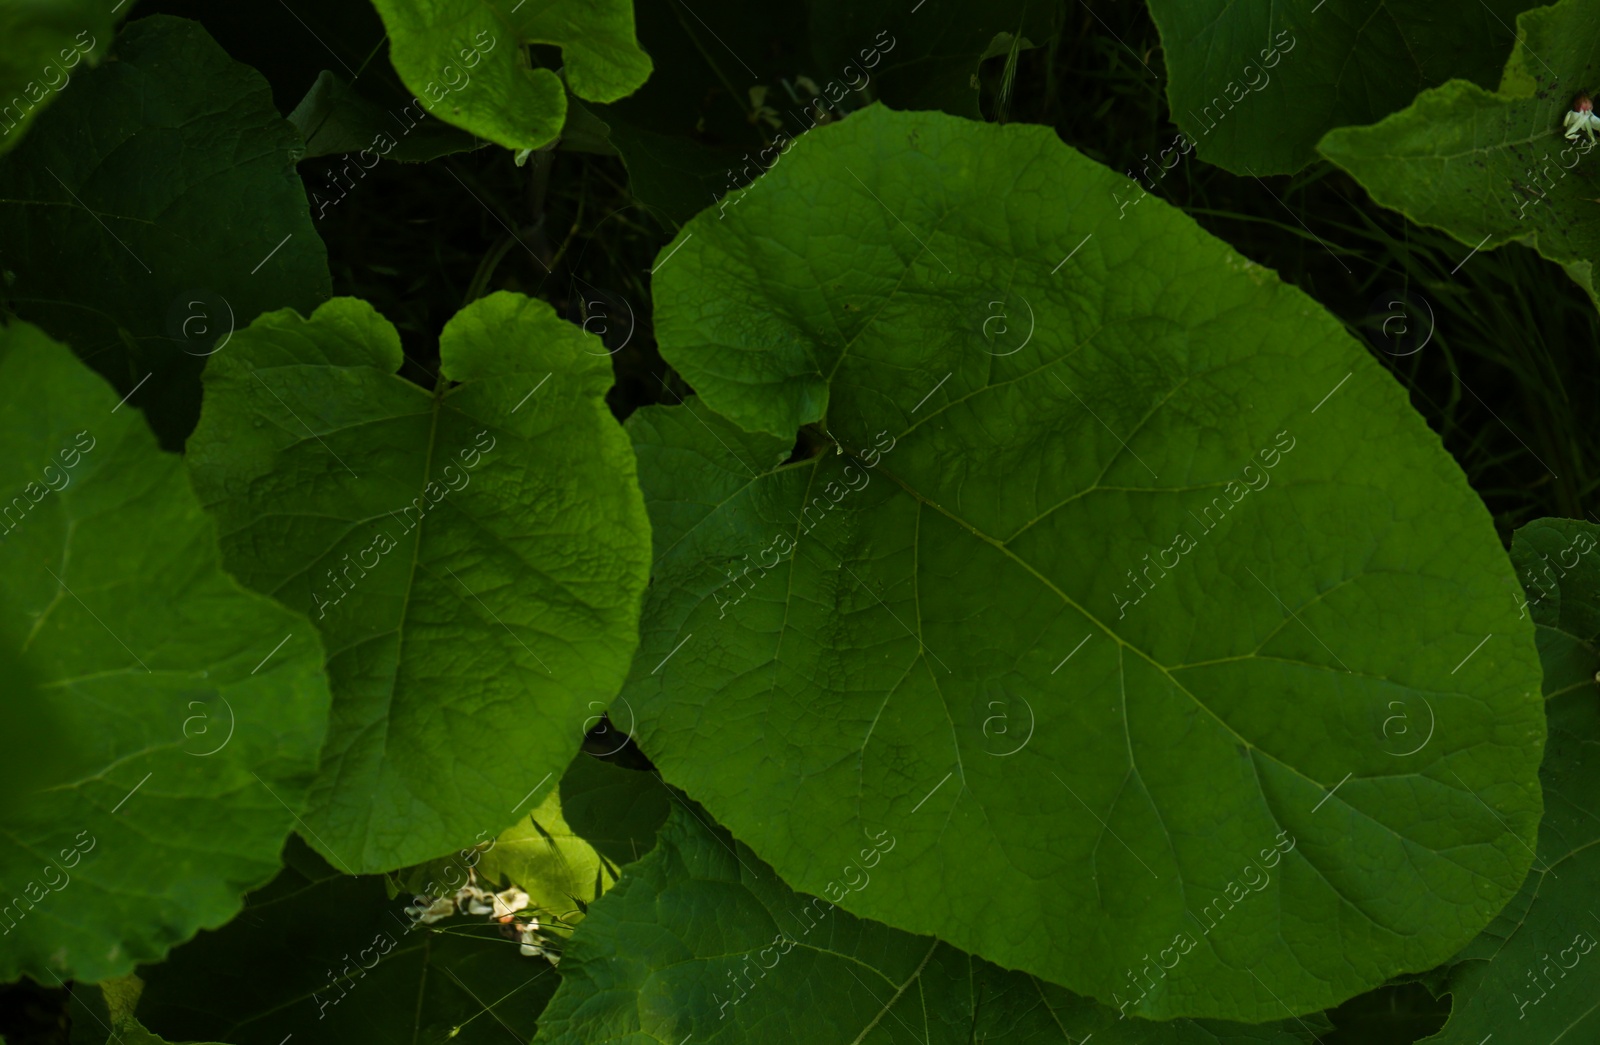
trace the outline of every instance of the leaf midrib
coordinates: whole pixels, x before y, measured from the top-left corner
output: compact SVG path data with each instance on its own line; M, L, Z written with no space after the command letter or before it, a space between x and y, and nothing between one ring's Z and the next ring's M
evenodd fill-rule
M394 704L399 687L405 647L406 627L427 516L418 518L412 558L401 609L395 629L396 647L392 680L386 692L380 729L378 758L380 767L388 767L387 747ZM440 383L431 396L432 406L427 450L418 497L426 497L426 487L430 484L432 466L437 440L438 422L446 390L441 363ZM369 804L362 825L361 861L364 866L370 863L369 842L371 834L373 806Z

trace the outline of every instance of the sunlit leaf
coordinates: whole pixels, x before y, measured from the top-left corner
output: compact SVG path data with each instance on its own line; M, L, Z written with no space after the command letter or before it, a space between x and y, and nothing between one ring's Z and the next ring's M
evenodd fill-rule
M649 535L625 435L603 403L613 372L598 339L557 318L549 304L501 291L458 312L441 334L443 377L432 393L397 376L403 355L395 328L363 301L335 298L307 319L285 309L243 329L206 370L206 406L188 453L197 491L221 523L225 563L246 584L306 612L325 637L335 700L332 726L306 820L307 840L337 867L353 873L386 870L427 860L494 834L527 814L541 780L560 773L578 750L587 720L615 696L637 641L637 617L649 556Z
M551 143L560 131L567 111L563 80L579 98L600 102L614 101L634 91L649 77L653 65L634 37L632 0L552 0L528 5L510 0L374 0L391 37L391 60L403 79L434 116L512 149L535 149ZM546 44L561 48L561 72L529 64L523 44Z

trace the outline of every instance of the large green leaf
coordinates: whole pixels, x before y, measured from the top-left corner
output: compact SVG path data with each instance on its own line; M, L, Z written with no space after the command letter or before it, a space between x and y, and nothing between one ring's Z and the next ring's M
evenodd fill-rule
M242 893L273 876L283 842L313 778L330 708L321 646L306 619L244 589L222 571L214 525L193 495L180 458L160 452L143 421L64 347L26 323L0 328L0 497L0 634L73 744L54 748L56 779L0 809L0 983L24 973L49 986L70 978L92 981L122 974L239 911ZM37 736L7 734L5 759ZM5 676L5 700L21 699Z
M1488 88L1495 81L1513 43L1512 23L1534 0L1487 0L1451 6L1432 0L1355 0L1339 3L1316 0L1148 0L1160 31L1169 75L1167 93L1173 121L1196 144L1203 159L1241 174L1293 173L1315 159L1318 139L1334 128L1371 122L1407 106L1418 92L1457 77Z
M132 23L117 41L117 60L80 74L18 148L0 162L0 304L67 343L149 417L167 449L179 449L199 414L199 374L211 352L225 351L230 333L264 311L287 306L309 311L330 293L325 250L310 221L304 188L293 167L300 148L298 135L277 113L260 75L229 58L197 23L158 15Z
M648 408L630 419L658 551L628 696L648 757L802 890L1116 1005L1128 1000L1130 974L1182 930L1209 935L1134 1006L1139 1014L1259 1020L1318 1009L1455 953L1513 896L1526 871L1540 808L1537 769L1544 731L1532 630L1507 595L1515 583L1486 511L1400 389L1329 314L1165 205L1121 218L1111 197L1130 183L1038 129L873 108L810 134L735 209L694 219L656 261L656 328L663 356L748 437L699 407ZM888 829L903 841L864 891L847 889L864 832ZM1432 714L1449 727L1417 736ZM804 423L798 460L782 464Z
M1441 1033L1426 1040L1443 1045L1477 1045L1486 1040L1513 1042L1593 1041L1600 1037L1600 1013L1594 1002L1600 991L1600 954L1591 954L1600 938L1600 916L1593 901L1600 888L1600 824L1595 815L1595 796L1600 793L1600 692L1596 685L1600 655L1600 528L1583 521L1544 519L1525 526L1515 534L1512 555L1526 589L1526 610L1536 623L1545 676L1544 692L1549 720L1549 736L1541 777L1546 802L1534 865L1517 897L1461 956L1464 960L1451 971L1452 1018Z
M1108 1045L1241 1045L1267 1042L1283 1045L1312 1040L1311 1023L1255 1026L1185 1019L1158 1025L1129 1018L1025 974L1006 971L929 937L915 936L853 916L817 898L794 893L750 850L685 806L673 808L654 851L625 869L622 882L596 905L573 938L561 966L561 985L546 1011L536 1042L554 1045L719 1043L820 1042L945 1044L996 1041L1019 1045L1079 1045L1090 1038ZM886 833L867 849L872 865L890 865L899 840Z
M68 89L73 79L101 60L110 42L114 26L113 10L123 5L112 0L12 0L0 5L0 155L19 144L29 125L60 92Z
M508 1034L522 1042L532 1037L537 1017L556 987L556 974L547 959L519 955L517 944L480 917L477 925L408 929L403 900L389 898L381 878L343 876L291 841L289 865L272 883L250 895L245 911L231 923L174 951L164 963L139 970L146 982L136 1012L145 1027L170 1041L217 1040L236 1045L279 1045L292 1033L296 1042L383 1041L504 1045Z
M567 108L562 79L581 98L599 102L612 102L636 90L652 72L652 62L634 37L632 0L549 0L527 6L511 0L373 0L390 33L392 65L433 115L486 139L513 149L535 149L552 142L561 130ZM560 76L549 68L529 67L524 44L547 44L561 47L563 63Z
M1576 92L1591 87L1600 72L1600 16L1592 0L1567 0L1528 12L1518 18L1518 40L1496 92L1465 81L1453 81L1419 95L1411 106L1369 127L1346 127L1329 134L1319 145L1321 153L1351 173L1377 201L1420 223L1443 229L1477 251L1519 240L1566 267L1571 276L1599 303L1592 270L1600 254L1600 213L1592 180L1600 158L1588 155L1594 146L1584 135L1572 143L1564 138L1564 120Z
M579 746L585 721L615 696L636 643L639 602L648 564L649 534L626 437L603 403L612 372L599 340L560 320L545 302L501 292L468 305L441 334L443 382L433 394L396 376L403 357L396 329L362 301L335 298L306 320L288 310L263 316L213 359L206 373L206 406L188 453L197 490L221 522L225 562L244 583L308 613L325 638L335 699L333 723L308 815L308 841L343 870L366 873L421 862L511 825L538 801L532 793L563 770Z

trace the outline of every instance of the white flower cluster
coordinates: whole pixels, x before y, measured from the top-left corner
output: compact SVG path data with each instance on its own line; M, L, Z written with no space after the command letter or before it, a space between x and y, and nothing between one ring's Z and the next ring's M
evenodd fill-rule
M531 957L545 956L555 965L559 955L545 946L546 942L539 932L540 924L538 916L530 914L524 919L515 916L530 906L530 897L526 892L514 885L495 893L477 885L475 873L469 870L469 881L449 897L416 896L405 912L414 924L430 925L443 919L459 914L487 916L518 938L520 954Z

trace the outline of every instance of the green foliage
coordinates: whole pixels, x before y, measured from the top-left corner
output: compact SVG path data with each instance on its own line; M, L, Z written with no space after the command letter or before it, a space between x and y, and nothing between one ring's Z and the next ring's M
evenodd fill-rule
M498 889L506 881L528 892L532 908L548 914L548 922L564 934L583 919L587 907L618 881L620 864L634 861L653 846L657 829L666 818L670 799L664 785L654 775L616 768L586 754L577 755L568 767L557 788L551 788L525 818L500 833L475 861L474 870L483 888ZM459 855L419 866L408 877L408 885L418 894L443 895L462 886Z
M1051 0L693 0L328 0L320 5L0 0L0 379L0 688L0 1037L17 1045L413 1041L1212 1043L1387 1045L1581 1039L1590 1030L1594 716L1600 627L1589 558L1600 528L1560 518L1591 511L1600 440L1586 423L1600 310L1535 250L1482 251L1519 237L1586 279L1587 135L1543 173L1593 63L1593 0L1526 12L1522 0L1451 9L1410 0L1085 4ZM1488 220L1493 190L1516 194L1517 227Z
M493 1042L509 1031L525 1040L533 1036L536 1018L557 987L555 971L545 957L518 954L516 933L464 911L439 922L422 922L403 909L415 893L446 898L471 880L490 889L525 883L534 903L516 914L539 913L542 939L558 953L574 922L550 914L571 909L571 895L557 895L559 883L583 884L579 865L593 869L593 841L566 828L554 786L536 813L555 838L555 853L535 857L516 827L496 838L412 869L406 877L411 891L396 896L380 877L342 875L297 839L291 839L280 876L250 896L243 913L227 926L179 948L161 965L146 969L136 1012L144 1024L172 1041L211 1037L238 1045L274 1045L293 1033L316 1041L384 1035L399 1040ZM649 836L633 841L642 853L654 844L654 831L666 818L667 789L653 774L630 772L581 754L570 765L560 783L561 802L576 807L598 793L626 808L659 810L632 825Z
M805 10L799 3L764 8L734 0L705 0L694 8L717 27L714 37L703 24L681 15L681 6L670 0L638 0L637 11L640 44L658 59L656 71L637 93L610 105L592 107L592 114L606 129L606 140L626 163L631 195L667 225L680 226L736 184L736 172L750 166L745 181L759 173L759 150L771 146L773 127L760 119L757 96L792 135L806 125L785 111L805 113L806 105L791 98L780 79L785 72L814 69L806 53ZM797 99L810 99L802 86L793 86ZM744 63L761 62L760 70Z
M1544 675L1544 692L1547 705L1552 699L1586 691L1586 687L1596 682L1596 670L1600 668L1600 606L1600 567L1588 556L1594 546L1596 530L1588 521L1545 519L1519 529L1511 554L1526 591L1527 611L1535 623Z
M0 703L0 735L16 746L9 757L0 761L0 808L10 807L35 790L57 784L66 779L70 765L82 757L68 725L43 696L33 669L13 647L21 647L18 637L3 634L0 638L0 676L6 680L6 700ZM13 505L12 521L18 514Z
M602 860L616 866L638 861L654 844L656 833L668 814L671 800L667 787L653 774L618 771L601 758L615 752L615 745L606 745L592 757L575 758L560 782L560 801L562 816L574 833L595 850Z
M392 63L431 114L491 141L513 149L537 149L550 143L560 133L567 109L563 81L578 97L599 102L615 101L637 89L650 74L653 64L635 40L631 0L548 0L528 6L508 0L374 0L392 39ZM562 49L560 75L548 68L528 65L523 44L550 44Z
M351 174L334 182L326 179L319 164L303 164L302 169L314 215L320 210L315 196L336 197L367 177L376 157L392 162L420 162L485 145L483 140L433 117L404 85L389 60L388 34L370 0L321 0L316 4L211 4L203 0L139 0L140 11L154 10L201 19L212 36L234 58L255 68L268 81L276 108L298 129L304 142L303 160L334 155L350 165Z
M1574 280L1599 302L1592 271L1600 250L1600 210L1596 211L1592 130L1569 142L1563 135L1575 92L1589 87L1600 72L1600 25L1591 0L1564 0L1518 17L1518 39L1496 92L1466 81L1452 81L1417 96L1411 106L1370 127L1347 127L1331 132L1318 147L1324 155L1352 174L1380 204L1398 209L1414 222L1443 229L1462 242L1485 250L1518 240L1565 267Z
M1511 553L1526 591L1526 611L1536 624L1545 674L1544 691L1550 731L1541 776L1545 802L1534 865L1517 897L1459 957L1446 983L1455 1005L1444 1031L1426 1040L1441 1045L1474 1045L1493 1037L1508 1041L1592 1040L1600 1026L1594 1002L1600 987L1600 955L1589 957L1600 937L1600 922L1592 903L1600 885L1600 827L1594 813L1595 795L1600 792L1600 707L1596 701L1600 646L1600 527L1577 520L1545 519L1518 530Z
M0 155L17 146L29 126L58 93L67 89L72 80L103 59L112 33L114 8L123 6L107 0L13 0L0 6Z
M574 926L583 918L586 907L618 881L618 867L606 860L564 820L558 793L552 788L525 818L497 835L495 848L483 856L478 868L488 886L503 880L515 883L533 883L527 888L533 904L564 926Z
M871 109L812 135L733 208L692 221L657 263L657 331L663 352L715 411L774 438L737 441L726 423L688 407L645 410L632 422L659 552L628 697L640 715L640 744L660 768L801 889L1112 1003L1126 1001L1130 971L1185 932L1205 941L1134 1006L1141 1015L1262 1019L1314 1010L1454 953L1518 888L1540 808L1535 776L1543 728L1532 636L1508 596L1514 581L1479 503L1392 385L1330 317L1159 203L1120 214L1112 196L1128 183L1036 130ZM904 854L859 894L832 884L879 828L904 838ZM1422 716L1425 701L1453 727L1417 753L1383 734L1395 702ZM799 424L827 438L815 456L779 465ZM708 714L747 731L732 749L692 726ZM1336 872L1334 850L1361 853L1362 876ZM1367 606L1406 604L1406 619L1375 621ZM1497 644L1466 671L1452 672L1490 633ZM1047 189L1082 202L1070 211L1039 205Z
M288 1035L315 1041L452 1041L468 1045L505 1041L508 1030L524 1041L533 1035L535 1017L555 988L556 975L547 960L519 956L516 944L483 919L462 919L446 927L409 926L400 901L389 899L381 878L345 876L293 841L283 871L271 883L250 895L244 912L228 925L179 949L164 963L140 972L146 983L136 1011L142 1023L170 1041L217 1040L236 1045L276 1045Z
M159 16L134 22L117 40L117 60L80 74L18 148L0 162L0 302L62 341L149 414L165 447L178 450L199 415L199 374L209 354L262 311L288 306L308 312L330 293L325 248L312 227L303 187L292 169L300 148L297 133L277 115L259 73L230 59L196 23Z
M720 1043L847 1041L878 1043L913 1041L936 1045L996 1040L1023 1045L1069 1045L1092 1038L1113 1045L1245 1045L1252 1042L1285 1045L1312 1040L1309 1025L1246 1025L1184 1020L1160 1024L1121 1020L1116 1012L1024 974L1001 969L930 937L915 936L855 917L818 898L794 893L750 849L685 805L672 809L655 850L627 870L624 882L595 906L561 966L562 982L541 1023L538 1045L593 1045L600 1042L677 1042L688 1039ZM865 848L867 867L891 866L899 840L885 831Z
M320 643L304 617L243 589L222 571L213 522L203 514L177 457L161 453L140 415L118 405L118 395L37 328L15 321L0 330L0 385L11 399L0 415L0 636L36 683L35 695L71 742L52 749L58 763L27 800L0 808L0 929L0 982L26 974L44 983L118 976L238 912L243 892L267 880L313 776L330 709ZM29 739L8 734L7 745Z
M1456 77L1486 87L1492 84L1511 46L1510 25L1532 0L1489 0L1473 5L1442 5L1432 0L1362 0L1325 6L1325 0L1202 0L1148 0L1160 30L1170 76L1167 91L1173 121L1197 144L1202 158L1237 173L1270 174L1295 172L1315 159L1317 140L1334 128L1371 122L1405 107L1419 92Z
M335 298L306 319L288 310L262 317L213 360L206 373L206 406L188 453L196 488L221 525L225 563L248 585L305 612L323 634L335 699L334 722L306 818L308 842L348 873L382 871L421 861L498 831L525 813L533 790L571 760L584 722L614 695L635 646L639 597L646 579L649 535L625 435L602 404L612 374L596 339L557 319L546 303L499 292L464 308L441 333L441 373L433 394L395 376L403 356L395 329L364 302Z

